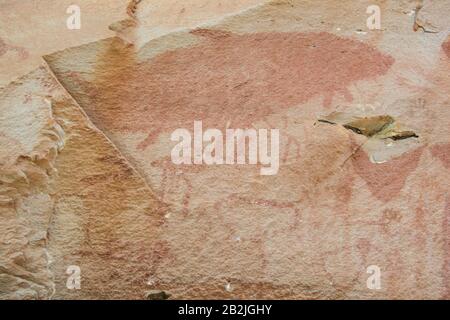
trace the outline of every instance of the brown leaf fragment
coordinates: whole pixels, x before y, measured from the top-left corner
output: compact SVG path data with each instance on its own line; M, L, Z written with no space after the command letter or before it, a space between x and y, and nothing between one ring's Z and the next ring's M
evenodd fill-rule
M381 132L395 121L391 116L376 116L374 117L368 117L355 120L350 122L343 125L345 128L366 136L371 137Z

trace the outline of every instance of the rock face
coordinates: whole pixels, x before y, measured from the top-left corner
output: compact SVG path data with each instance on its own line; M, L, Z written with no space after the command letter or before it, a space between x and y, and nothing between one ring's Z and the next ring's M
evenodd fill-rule
M117 32L117 36L121 38L125 41L133 44L136 48L140 48L150 40L167 34L179 30L194 28L200 25L216 23L231 15L250 8L262 3L267 2L267 0L231 0L223 1L189 0L182 1L176 0L165 0L164 2L152 0L131 0L127 7L127 19L119 21L111 25L110 29Z
M125 10L128 0L79 0L75 1L69 0L41 0L23 1L5 0L0 5L0 71L0 86L5 86L11 81L32 71L40 66L42 62L42 55L69 47L91 42L106 37L114 36L114 32L108 29L108 25L127 16ZM67 13L68 7L74 3L79 6L81 13L81 30L69 30L65 24L71 14Z
M76 46L70 40L63 51L60 44L44 55L42 66L4 87L0 92L0 299L155 299L216 298L365 299L450 298L450 252L449 139L450 111L449 4L424 1L419 6L407 0L381 5L381 30L369 30L366 24L369 2L339 1L230 1L226 6L197 1L168 1L166 5L144 0L124 4L123 17L109 28L118 34L106 39L110 15L91 28L106 30L93 42ZM262 176L257 165L175 165L171 159L171 133L180 128L192 129L195 121L201 121L206 128L280 129L280 169L276 175ZM370 286L370 270L380 270L380 286ZM3 55L0 41L0 66L13 57ZM21 73L11 66L7 74Z
M1 95L2 147L1 195L2 237L0 294L2 298L140 298L138 287L145 291L146 283L133 278L133 274L142 271L142 275L151 271L155 267L161 244L157 236L166 209L136 171L132 169L120 153L102 133L92 125L75 101L66 93L45 68L40 68L5 88ZM82 291L69 291L66 287L66 268L72 265L80 266L83 276Z

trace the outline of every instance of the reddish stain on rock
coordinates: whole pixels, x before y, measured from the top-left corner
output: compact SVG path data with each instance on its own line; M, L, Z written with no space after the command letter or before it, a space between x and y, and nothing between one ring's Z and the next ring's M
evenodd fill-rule
M4 40L0 38L0 57L7 53L9 51L13 51L17 53L21 59L25 59L28 57L28 53L24 48L16 46L11 46L7 44Z
M442 48L444 52L447 56L449 59L450 57L450 37L447 41L442 44Z
M434 145L431 149L432 155L437 158L441 160L444 165L447 169L450 169L450 143L446 143L448 144L442 144Z
M138 63L132 49L116 39L100 58L95 71L95 82L83 84L75 79L63 83L82 105L93 120L102 129L147 132L149 138L140 147L148 146L159 133L181 127L192 127L194 120L203 120L205 126L223 128L229 120L232 127L244 128L282 109L304 103L315 96L324 96L324 105L331 106L333 95L341 95L348 100L352 99L347 87L358 80L370 79L385 73L393 63L392 58L361 42L327 33L260 33L239 35L228 32L201 29L192 32L202 39L199 44L193 47L167 51L149 60Z
M373 195L378 199L382 201L387 202L395 198L400 193L403 188L407 178L417 167L424 148L420 147L401 156L385 163L375 164L370 161L367 154L363 150L359 150L353 157L352 162L356 172L364 179Z

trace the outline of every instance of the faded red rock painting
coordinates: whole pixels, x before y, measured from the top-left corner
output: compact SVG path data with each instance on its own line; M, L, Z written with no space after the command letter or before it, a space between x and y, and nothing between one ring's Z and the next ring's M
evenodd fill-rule
M447 41L442 44L442 48L444 52L447 56L449 59L450 57L450 39L447 40Z
M447 169L450 169L450 143L446 143L448 144L441 144L435 145L431 147L431 151L434 157L438 158L444 165Z
M402 155L387 162L374 165L370 160L364 151L360 150L354 155L352 162L357 173L364 179L373 195L382 201L386 202L396 197L403 187L407 178L417 167L424 148L421 147Z
M420 13L412 1L390 1L379 5L382 15L381 30L366 30L367 4L348 0L339 1L270 0L213 21L185 25L182 29L165 29L156 21L172 17L178 27L181 19L208 15L206 0L131 1L133 22L117 11L118 23L112 16L122 0L82 0L93 4L82 6L82 30L64 32L64 40L45 42L37 29L26 35L36 41L24 42L23 27L0 11L0 25L6 25L0 37L0 64L9 76L23 71L10 63L21 59L19 46L26 47L30 59L46 51L45 66L0 90L0 160L8 165L0 168L0 209L5 220L0 226L0 298L85 299L152 299L164 296L174 299L429 299L450 298L450 199L448 194L449 168L449 69L450 45L446 23L450 5L425 0ZM177 165L171 159L174 143L169 136L176 129L185 128L192 132L194 120L201 120L204 128L279 128L279 154L273 158L278 170L274 176L260 175L263 164ZM81 290L68 289L68 265L81 267ZM344 117L374 118L349 123L317 121L337 111ZM414 9L419 22L434 24L440 32L412 31ZM381 288L374 288L368 283L370 266L380 267ZM89 14L95 15L102 6L106 19L89 27ZM48 30L58 23L64 29L63 9L59 20L47 16ZM157 9L165 11L156 20L148 19L148 12ZM220 6L226 7L253 0L230 0ZM169 3L187 9L181 15Z
M99 59L96 67L94 84L86 82L77 74L66 74L62 81L75 97L88 94L87 100L79 98L88 114L101 129L147 132L149 137L139 146L144 149L159 133L181 127L191 126L194 120L203 119L204 125L221 128L230 120L232 126L243 128L281 109L303 103L316 96L322 96L324 105L331 106L333 95L343 95L349 102L353 98L346 87L359 80L368 79L384 74L394 62L392 58L361 42L325 33L260 33L239 35L227 32L200 29L192 32L202 38L201 43L193 47L167 51L150 60L138 63L132 48L125 45L119 40L112 42L111 46ZM70 83L77 83L76 87Z

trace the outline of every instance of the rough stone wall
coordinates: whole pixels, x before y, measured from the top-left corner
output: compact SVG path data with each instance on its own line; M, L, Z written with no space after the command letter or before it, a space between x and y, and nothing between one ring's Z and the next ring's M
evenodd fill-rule
M41 67L25 77L9 85L1 94L2 126L2 173L1 177L2 213L2 248L0 257L1 273L0 294L2 298L92 298L144 298L146 281L135 277L136 272L142 276L154 269L161 244L157 236L162 217L167 209L154 195L151 189L114 146L98 129L94 127L76 103L63 89L45 68ZM66 286L66 268L72 265L82 266L83 278L82 291L69 291Z
M449 154L450 100L449 5L443 2L381 1L381 30L368 30L366 25L368 1L230 1L226 7L213 3L168 1L166 6L150 1L133 1L123 8L128 17L110 26L117 36L45 54L41 67L3 88L0 94L0 210L0 298L68 299L144 298L147 290L163 290L175 298L310 298L317 299L384 298L450 298L450 238ZM179 166L172 164L170 133L179 128L192 129L195 120L202 120L204 128L280 128L280 169L277 175L261 177L258 166L245 165L233 166ZM82 277L81 290L68 290L66 268L71 265L81 266ZM367 266L380 266L382 286L378 291L367 288ZM380 119L390 119L388 130L379 124ZM353 118L364 119L364 130ZM166 12L179 13L165 20Z

